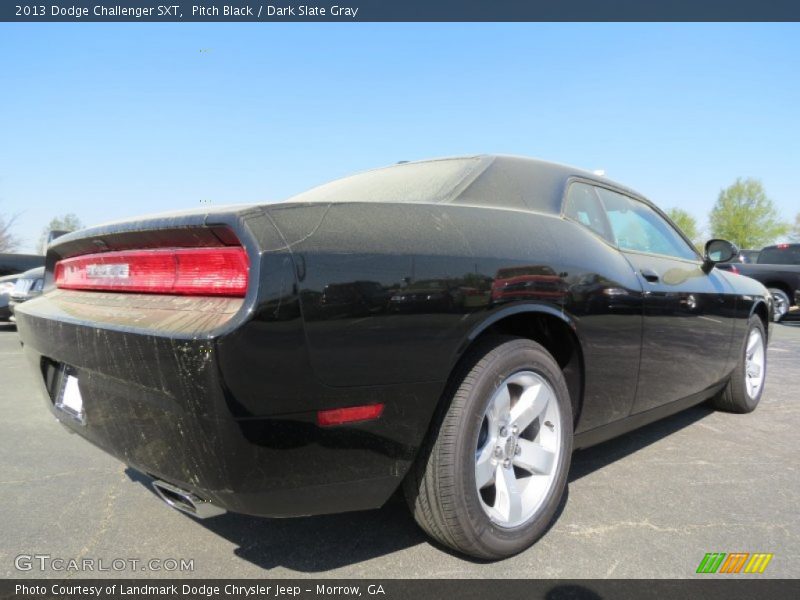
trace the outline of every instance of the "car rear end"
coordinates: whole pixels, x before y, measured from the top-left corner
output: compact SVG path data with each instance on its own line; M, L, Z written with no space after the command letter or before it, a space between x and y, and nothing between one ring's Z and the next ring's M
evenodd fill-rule
M290 516L377 507L391 494L401 475L397 460L409 461L407 447L391 441L392 431L380 417L385 406L375 402L375 390L327 390L310 377L293 260L267 213L258 206L245 209L169 216L109 225L70 234L56 241L48 250L43 296L17 306L18 329L27 357L39 375L47 405L62 424L120 460L159 481L159 493L169 504L199 516L210 516L223 510L271 516ZM366 408L361 414L341 410Z

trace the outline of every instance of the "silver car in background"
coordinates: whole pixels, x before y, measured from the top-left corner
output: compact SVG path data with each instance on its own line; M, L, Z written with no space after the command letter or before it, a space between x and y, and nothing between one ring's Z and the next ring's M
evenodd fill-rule
M13 314L15 306L42 294L43 288L45 267L37 267L18 275L14 286L10 293L8 305L11 314L10 318L11 322L15 320Z

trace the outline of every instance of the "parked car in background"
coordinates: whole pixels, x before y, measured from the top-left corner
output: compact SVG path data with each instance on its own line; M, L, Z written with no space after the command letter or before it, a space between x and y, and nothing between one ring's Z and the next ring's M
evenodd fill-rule
M22 254L4 253L0 255L0 277L17 274L44 265L45 257L41 255L30 255Z
M13 315L17 306L22 303L42 294L44 282L45 267L38 267L20 274L17 278L14 287L11 291L9 297L9 307L11 314L11 319L15 320Z
M760 252L759 250L744 249L746 250L740 250L739 255L739 262L746 263L753 263L757 262Z
M758 281L765 285L774 298L774 320L779 321L785 316L792 306L800 304L800 244L791 244L785 243L765 247L760 251L754 264L732 262L718 265L720 268L749 277Z
M742 413L756 409L764 390L772 298L761 283L714 268L738 252L725 240L710 240L703 257L657 206L625 186L572 167L516 157L474 156L394 165L322 185L282 203L199 211L119 222L68 234L49 246L45 294L16 307L19 334L49 410L70 429L155 480L153 485L169 505L202 518L226 511L286 517L378 508L402 487L419 526L443 544L475 557L498 559L523 551L543 534L560 511L572 453L709 399L719 409ZM324 302L335 308L308 318L307 308ZM647 485L636 481L616 481L613 485ZM393 293L383 309L383 289Z
M44 265L45 256L39 255L32 255L24 254L4 253L0 255L0 321L6 321L12 318L11 297L15 285L19 277L19 274Z
M8 275L0 278L0 321L7 321L12 315L9 305L10 295L13 289L17 279L17 275Z

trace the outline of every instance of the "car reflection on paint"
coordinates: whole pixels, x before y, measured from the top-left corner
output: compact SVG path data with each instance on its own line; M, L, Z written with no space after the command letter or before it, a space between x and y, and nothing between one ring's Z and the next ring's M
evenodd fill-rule
M373 281L352 281L354 282L337 283L326 285L318 301L318 317L328 319L333 318L356 317L362 317L384 311L390 294L380 283Z
M580 311L583 315L602 314L609 313L618 315L627 314L634 314L641 311L641 300L640 296L627 290L620 284L614 282L598 274L590 273L581 276L575 284L569 285L570 305L582 307Z
M491 291L491 300L494 304L518 300L529 300L533 299L554 300L564 297L566 292L564 283L557 273L550 267L543 265L531 265L515 267L503 268L498 270Z
M460 287L463 297L462 307L465 311L469 311L487 307L490 303L491 299L491 292L488 290L484 290L474 287Z
M445 279L430 279L417 281L394 293L389 300L389 310L393 312L408 312L427 313L452 312L462 305L464 296L462 289Z

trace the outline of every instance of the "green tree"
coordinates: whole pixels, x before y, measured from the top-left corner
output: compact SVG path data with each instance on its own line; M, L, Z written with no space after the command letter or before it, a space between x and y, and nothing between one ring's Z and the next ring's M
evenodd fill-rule
M11 229L16 219L16 215L6 219L3 215L0 215L0 253L11 252L15 251L19 245L19 240L11 234Z
M790 239L794 242L800 242L800 213L798 213L795 218L794 225L790 233Z
M81 229L83 225L79 218L71 213L62 216L53 218L48 225L43 230L40 237L38 247L41 253L45 255L47 248L47 240L48 236L51 231L65 231L69 232Z
M761 249L789 231L789 225L781 221L773 202L767 196L761 182L752 178L742 179L738 177L734 184L722 190L710 214L710 228L713 236L731 241L743 249Z
M696 220L689 212L679 208L672 208L666 212L670 218L684 233L692 242L696 246L702 245L701 233Z

